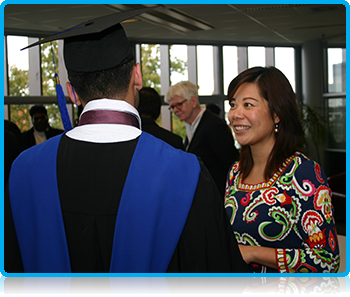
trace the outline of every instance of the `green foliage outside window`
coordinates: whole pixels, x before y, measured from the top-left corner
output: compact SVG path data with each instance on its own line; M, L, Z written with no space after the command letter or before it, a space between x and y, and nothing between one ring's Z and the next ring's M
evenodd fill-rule
M10 65L9 86L9 94L13 96L29 96L29 83L28 70L23 70L19 69L14 65ZM22 131L28 130L30 128L29 109L29 103L24 105L11 105L11 119L20 129Z
M58 74L59 74L58 59L58 43L59 42L55 41L51 43L46 43L41 45L41 59L42 81L42 90L43 96L56 96L55 66L53 58L53 52ZM58 104L44 104L48 112L48 116L50 125L55 128L62 129L63 125L62 124L60 112Z
M52 51L54 52L58 75L59 74L58 63L58 44L55 40L52 45L48 43L41 45L41 60L42 82L42 92L43 96L56 96L55 81L55 67L53 60ZM160 58L159 45L142 45L142 55L141 59L143 80L143 85L153 87L159 94L161 89L160 80ZM9 83L9 92L10 96L29 96L29 77L28 70L23 70L19 69L14 65L10 66ZM30 104L23 104L19 105L10 105L11 112L10 119L17 124L21 131L30 130L30 118L29 114ZM62 128L61 118L58 104L44 104L48 112L49 122L52 127L58 128ZM187 66L186 62L174 56L170 62L170 71L173 72L183 73ZM173 132L185 138L186 134L185 126L176 116L172 115L172 124ZM161 123L161 116L156 122Z
M58 60L58 43L56 41L52 43L52 49L51 48L51 44L45 44L41 45L41 56L42 64L41 62L42 78L42 94L45 96L56 96L55 79L55 69L53 61L52 51L54 52L56 64ZM9 84L9 96L29 96L29 75L27 70L18 69L15 65L10 65ZM25 131L30 129L30 116L29 114L30 104L23 104L19 105L10 105L10 120L18 125L21 131ZM57 128L62 128L61 118L58 104L44 104L48 112L49 122L52 127Z

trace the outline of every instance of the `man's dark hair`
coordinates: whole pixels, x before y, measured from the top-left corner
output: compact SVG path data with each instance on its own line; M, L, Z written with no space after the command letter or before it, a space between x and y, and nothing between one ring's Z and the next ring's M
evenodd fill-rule
M143 87L139 92L139 105L137 109L141 115L144 115L152 117L155 121L159 116L160 114L161 104L161 100L159 95L157 91L154 89L150 87Z
M41 113L46 115L47 117L47 112L46 108L42 105L35 105L31 107L29 112L31 117L32 117L37 113Z
M68 78L71 83L83 102L86 103L92 100L97 99L101 99L105 98L110 99L124 98L127 94L131 78L133 68L134 64L134 61L131 61L124 64L111 69L105 70L99 72L95 72L82 75L70 76Z

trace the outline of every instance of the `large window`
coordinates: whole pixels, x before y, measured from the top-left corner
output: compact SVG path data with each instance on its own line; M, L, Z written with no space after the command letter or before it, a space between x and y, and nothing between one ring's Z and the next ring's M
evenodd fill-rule
M227 92L228 87L230 83L238 74L238 60L237 47L235 46L223 46L223 66L224 94L228 93Z
M175 84L178 82L183 81L187 81L188 79L187 59L187 46L185 45L171 45L169 50L170 52L170 79L171 85Z
M28 51L22 51L20 50L28 45L28 37L12 36L7 36L7 45L8 79L8 96L29 96L29 60ZM31 124L30 121L29 111L30 105L28 104L12 104L10 107L10 120L16 124L22 132L29 129Z
M346 148L346 98L328 98L328 119L329 127L329 147L333 148L342 149Z
M29 96L29 75L28 77L29 64L28 51L21 51L21 49L28 45L28 37L12 36L8 36L7 39L8 70L9 82L9 96Z
M294 90L296 90L295 73L295 49L292 47L279 47L269 48L258 46L240 47L240 51L237 46L223 46L223 70L224 76L223 80L224 88L224 93L226 94L230 82L241 72L249 68L259 66L263 67L274 66L283 72L291 84ZM228 123L227 115L230 108L227 100L224 101L225 118Z
M28 37L16 36L7 36L8 78L8 95L25 97L32 96L56 96L55 79L55 70L52 53L55 53L56 64L58 59L58 47L57 42L53 42L52 50L50 44L41 45L41 54L37 53L37 61L33 55L30 60L33 65L36 63L41 65L41 79L34 79L30 80L30 77L38 77L30 73L29 50L20 50L28 45L29 41ZM23 104L11 104L9 108L9 119L13 122L23 131L30 129L31 125L29 111L32 104L29 98L24 100ZM44 104L48 111L49 122L52 127L58 128L62 128L62 124L58 104ZM38 60L41 56L41 62ZM57 70L58 72L58 65L56 65ZM37 47L32 50L35 51Z
M197 47L197 72L198 80L197 78L198 88L198 93L201 97L201 95L213 95L214 89L214 79L213 50L213 46L201 45Z
M261 46L237 46L231 45L222 47L222 58L220 54L220 46L204 45L189 46L185 44L168 45L152 44L139 44L139 54L138 59L141 63L143 82L144 86L151 86L163 96L169 86L183 80L190 80L197 83L201 103L206 104L210 102L218 103L226 115L229 108L224 101L229 83L242 71L248 68L256 66L274 65L283 71L295 89L294 47L283 47L269 48ZM37 96L52 98L48 102L43 101L52 114L49 121L53 125L61 125L59 110L52 97L56 95L54 79L55 69L52 55L54 51L56 66L58 71L57 59L58 43L48 44L41 47L41 52L37 54L39 66L34 70L34 76L40 72L40 86L33 89L29 79L33 74L28 67L29 50L19 51L19 49L25 47L28 43L28 37L18 37L8 36L9 95L24 96ZM18 106L10 105L11 120L16 118L22 122L17 121L22 130L28 129L30 125L28 114L29 108L33 103L29 102ZM185 129L183 123L173 116L168 119L164 127L172 127L173 131L185 138ZM157 120L160 125L166 116ZM25 61L24 67L18 62ZM17 45L17 50L13 48L13 43ZM168 48L167 54L163 51ZM33 63L31 58L30 68ZM164 80L163 74L167 76ZM163 113L168 110L163 109ZM15 42L11 40L19 40ZM16 53L13 57L12 53Z
M329 176L346 171L346 92L346 48L328 48L326 52L328 62L325 66L327 75L327 82L325 88L324 100L325 108L325 114L327 123L328 141L325 151L326 157L326 171Z
M161 88L160 79L160 48L159 44L153 45L155 44L141 44L141 65L143 81L143 85L156 89L159 94L160 92L160 86Z
M266 63L266 58L265 47L249 46L248 49L248 68L251 68L256 66L260 66L265 67Z
M275 67L282 71L289 81L294 91L296 90L295 81L295 52L294 48L290 47L277 47L274 49L275 63Z
M325 96L327 111L328 133L328 147L331 149L346 149L346 100L345 96L346 88L346 50L342 48L328 48L327 53L328 66L327 64L328 75L327 79L328 81L327 88L328 86L328 91Z
M346 92L346 50L341 48L328 48L327 52L328 68L328 93L341 92Z

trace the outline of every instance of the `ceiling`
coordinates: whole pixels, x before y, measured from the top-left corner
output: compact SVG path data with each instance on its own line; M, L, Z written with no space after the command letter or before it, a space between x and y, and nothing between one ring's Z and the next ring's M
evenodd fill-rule
M138 17L138 21L122 24L128 36L133 41L148 43L170 43L209 44L282 45L299 45L308 40L322 39L332 45L346 45L346 6L341 4L217 4L165 4L156 10ZM92 19L119 11L154 5L124 4L31 4L7 4L4 8L4 29L5 35L24 35L40 37L44 37Z

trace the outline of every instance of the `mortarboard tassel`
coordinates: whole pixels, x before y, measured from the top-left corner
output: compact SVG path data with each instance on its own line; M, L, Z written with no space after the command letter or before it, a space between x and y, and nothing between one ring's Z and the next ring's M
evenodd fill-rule
M56 94L59 107L62 121L65 131L67 132L72 129L72 124L69 117L66 103L66 99L61 85L60 84L59 77L57 73L57 70L54 55L53 48L51 42L51 47L54 64L55 70L56 90Z

